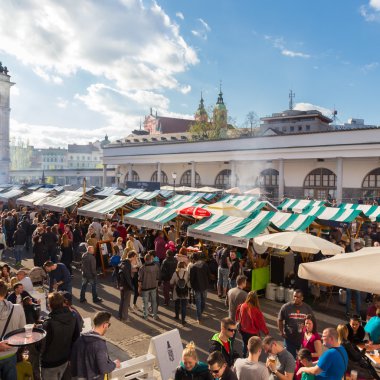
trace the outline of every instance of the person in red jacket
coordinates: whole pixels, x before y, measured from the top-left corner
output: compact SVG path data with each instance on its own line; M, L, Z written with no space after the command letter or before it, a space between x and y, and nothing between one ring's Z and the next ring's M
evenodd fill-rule
M247 357L247 346L249 338L253 336L260 336L260 332L268 336L269 332L263 314L260 309L257 293L254 291L250 291L247 296L246 301L237 307L235 320L239 322L239 330L242 337L243 345L243 357Z

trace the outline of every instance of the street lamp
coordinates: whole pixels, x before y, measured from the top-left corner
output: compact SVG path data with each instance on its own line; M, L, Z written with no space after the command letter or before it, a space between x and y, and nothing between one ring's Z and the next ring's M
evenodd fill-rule
M177 173L176 172L172 172L172 176L173 182L174 183L173 187L174 195L175 193L175 182L177 177Z

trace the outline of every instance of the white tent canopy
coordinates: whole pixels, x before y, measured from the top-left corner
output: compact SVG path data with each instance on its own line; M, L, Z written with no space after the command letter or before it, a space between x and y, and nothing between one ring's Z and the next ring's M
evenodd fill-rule
M325 260L301 264L298 271L298 277L313 281L320 282L371 293L380 294L380 283L378 269L380 266L380 247L370 247L354 252L342 254Z
M12 189L8 191L0 194L0 201L4 201L6 202L10 199L17 197L24 193L24 190Z
M61 194L55 198L54 198L43 203L43 208L45 208L51 211L63 212L66 209L71 207L76 204L81 200L82 196L83 195L79 192L75 191L66 191Z
M21 197L16 200L16 205L33 206L34 204L34 202L45 199L50 196L48 195L50 194L43 192L36 191L28 195Z

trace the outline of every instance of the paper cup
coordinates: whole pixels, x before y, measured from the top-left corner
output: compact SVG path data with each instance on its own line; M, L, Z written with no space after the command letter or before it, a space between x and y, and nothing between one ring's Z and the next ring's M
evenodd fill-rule
M33 327L34 329L34 324L28 324L24 326L25 330L25 337L28 338L32 337Z

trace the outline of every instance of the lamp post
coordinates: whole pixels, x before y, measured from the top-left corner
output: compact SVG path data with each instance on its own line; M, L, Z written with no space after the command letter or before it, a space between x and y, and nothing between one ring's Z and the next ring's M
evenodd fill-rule
M175 195L175 184L177 176L177 173L176 172L172 172L173 186L173 190Z

